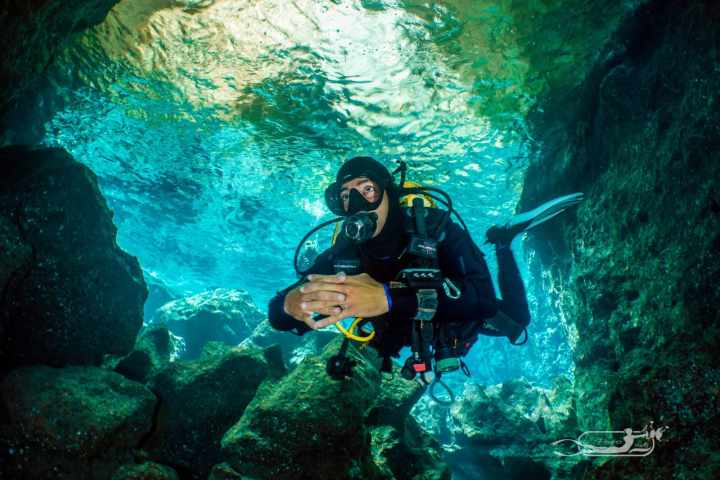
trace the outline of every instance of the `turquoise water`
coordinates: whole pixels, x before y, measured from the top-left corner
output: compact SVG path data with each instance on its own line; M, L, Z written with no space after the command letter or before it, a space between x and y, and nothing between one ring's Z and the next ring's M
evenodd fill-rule
M120 2L102 25L81 36L58 58L48 74L54 95L62 99L62 107L47 125L45 144L62 146L97 173L101 189L113 211L120 246L138 258L146 274L159 279L180 295L190 295L216 286L247 289L262 311L275 291L296 280L291 263L295 245L309 228L331 217L321 194L345 158L370 154L392 168L401 159L410 165L408 179L447 190L478 244L489 226L510 217L519 198L524 171L535 147L523 120L537 83L528 74L528 56L508 32L512 3L472 7L439 3L429 7L409 2L263 2L252 4L219 1L143 10L129 2ZM521 375L545 384L570 368L570 356L561 330L549 310L531 298L534 310L530 344L522 348L508 347L506 340L486 338L473 352L477 381L494 383ZM521 241L514 248L531 291L539 280L527 273ZM330 230L317 237L321 245L329 246ZM494 254L484 247L491 270L495 272Z

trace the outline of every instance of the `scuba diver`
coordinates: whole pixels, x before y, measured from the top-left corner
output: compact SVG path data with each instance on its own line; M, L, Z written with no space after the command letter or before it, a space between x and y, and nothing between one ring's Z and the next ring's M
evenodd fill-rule
M403 377L411 379L419 375L422 383L431 384L426 375L433 373L432 388L438 382L451 392L440 380L441 374L461 369L467 376L470 372L462 359L480 335L505 336L514 344L525 343L530 318L524 285L510 247L513 238L579 202L583 194L573 194L553 200L530 212L515 217L505 225L491 227L487 232L487 243L493 243L497 253L500 299L496 298L491 276L482 252L472 240L462 219L453 209L450 197L442 190L405 182L406 164L400 163L401 180L397 185L387 168L373 158L362 156L347 160L338 171L335 181L324 191L328 208L340 217L317 226L302 239L296 250L294 264L301 279L278 293L269 302L269 320L274 329L301 334L333 324L346 335L339 353L328 361L327 373L338 380L351 375L353 363L345 354L350 341L367 342L376 349L383 360L381 371L392 371L391 357L398 357L402 347L410 346L412 351L401 370ZM298 252L312 232L336 222L334 244L318 256L310 268L301 271L297 265ZM356 319L348 329L340 321L351 317ZM449 218L453 212L462 227ZM448 210L438 208L435 202L443 204ZM524 332L524 341L518 341Z

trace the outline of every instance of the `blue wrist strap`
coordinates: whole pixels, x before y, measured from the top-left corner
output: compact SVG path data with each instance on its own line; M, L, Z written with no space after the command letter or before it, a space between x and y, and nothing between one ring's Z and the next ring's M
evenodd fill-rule
M392 301L392 297L390 291L389 285L385 282L383 285L387 302L388 306L388 312L392 310L392 305L393 305Z

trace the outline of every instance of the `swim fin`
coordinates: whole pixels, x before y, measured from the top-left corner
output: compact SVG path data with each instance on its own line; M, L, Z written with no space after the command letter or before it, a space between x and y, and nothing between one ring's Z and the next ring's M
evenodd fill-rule
M495 225L486 231L487 243L491 243L499 246L503 245L508 246L518 234L531 229L552 218L561 213L566 209L577 204L582 201L584 197L584 193L573 193L549 201L532 210L514 216L505 225L499 226Z

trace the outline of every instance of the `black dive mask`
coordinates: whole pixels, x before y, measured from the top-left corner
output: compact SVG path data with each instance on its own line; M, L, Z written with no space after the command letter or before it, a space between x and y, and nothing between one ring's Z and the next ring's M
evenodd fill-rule
M326 203L331 212L337 215L344 216L353 215L362 211L368 212L377 209L381 204L384 192L383 186L377 182L379 191L379 198L374 202L369 202L357 189L351 188L349 194L348 210L344 211L342 199L340 197L340 191L341 187L336 181L326 188L325 195Z
M361 211L368 212L375 210L381 205L383 192L382 187L377 187L380 189L378 199L374 202L370 202L355 188L350 189L348 207L346 215L353 215Z

